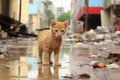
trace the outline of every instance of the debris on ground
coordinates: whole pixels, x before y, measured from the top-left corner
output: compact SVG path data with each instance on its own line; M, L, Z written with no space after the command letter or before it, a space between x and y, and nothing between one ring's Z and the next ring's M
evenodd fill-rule
M84 46L84 43L78 42L80 43L76 43L74 47L76 48L80 48L80 47Z
M3 59L5 56L3 52L0 52L0 59Z
M73 76L63 76L63 78L68 79L73 79Z
M106 68L112 69L116 69L120 68L120 66L118 64L114 63L111 64L107 65L106 64Z
M98 61L92 61L88 64L92 66L98 64Z
M105 68L106 66L106 64L104 63L99 63L96 65L100 68Z
M5 57L4 54L0 54L0 58L3 59Z
M95 55L90 55L90 58L97 58L99 56Z
M81 78L82 79L91 78L91 76L89 74L85 73L84 74L80 74L79 76L79 80Z
M63 80L73 80L86 79L91 78L91 76L89 74L85 73L81 74L75 75L63 76Z
M116 39L116 40L115 44L118 45L120 45L120 39Z
M92 29L90 30L87 32L86 32L84 36L86 37L84 39L88 41L95 41L96 39L96 32Z

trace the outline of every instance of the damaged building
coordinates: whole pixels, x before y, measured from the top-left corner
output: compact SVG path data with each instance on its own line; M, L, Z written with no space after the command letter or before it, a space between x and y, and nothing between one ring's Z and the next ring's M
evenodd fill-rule
M88 17L87 16L88 20L88 30L91 29L96 29L98 25L99 26L106 27L111 30L114 30L114 27L116 23L118 24L117 27L119 27L120 30L119 21L120 23L120 0L98 0L100 1L93 0L89 0L87 1L89 2L85 2L88 0L76 0L72 0L71 9L71 15L72 21L71 19L72 28L73 32L79 32L82 30L80 29L85 27L86 19L86 13L87 15L88 14ZM89 3L88 4L88 8L87 7L86 3ZM87 13L87 11L88 9L88 12L89 13Z
M27 28L27 26L25 25L28 21L28 6L27 8L28 4L28 0L23 0L25 1L19 0L0 0L0 24L1 30L2 32L6 32L8 35L9 36L20 36L16 34L21 33L25 34L23 33L28 33Z

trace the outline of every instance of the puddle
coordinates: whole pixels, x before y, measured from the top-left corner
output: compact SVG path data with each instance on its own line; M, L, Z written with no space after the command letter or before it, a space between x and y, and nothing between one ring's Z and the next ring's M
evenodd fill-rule
M90 63L90 59L86 53L89 53L85 51L80 49L75 49L73 48L73 44L66 43L62 45L61 51L60 54L60 61L62 65L61 67L45 66L40 65L42 64L37 64L38 50L37 43L36 39L32 39L32 38L30 39L18 39L4 40L0 41L0 52L2 52L4 56L4 58L0 58L0 80L2 79L3 80L119 80L120 70L120 69L93 69L92 66L88 65ZM89 76L90 78L83 79L83 75L82 74L87 74L88 78ZM82 75L82 79L81 76L81 74Z
M62 76L68 75L70 74L69 65L69 56L71 49L71 48L70 44L63 44L61 51L60 58L61 64L62 62L62 67L58 68L57 67L55 68L52 66L43 66L39 64L38 66L37 61L37 53L38 55L37 41L34 39L12 39L10 40L4 40L0 41L0 51L3 52L4 56L4 58L0 58L0 79L5 80L62 80Z

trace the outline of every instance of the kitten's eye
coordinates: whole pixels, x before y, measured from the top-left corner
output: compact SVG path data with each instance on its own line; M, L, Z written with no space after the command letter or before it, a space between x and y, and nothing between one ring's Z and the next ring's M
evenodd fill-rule
M55 30L55 32L58 32L58 30Z
M64 30L61 30L61 32L64 32Z

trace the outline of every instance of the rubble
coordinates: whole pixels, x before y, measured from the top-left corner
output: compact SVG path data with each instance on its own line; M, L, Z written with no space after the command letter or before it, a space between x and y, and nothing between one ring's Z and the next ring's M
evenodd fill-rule
M0 57L1 59L5 57L4 54L0 54Z
M85 73L84 74L80 74L79 77L79 79L82 79L91 78L91 76L89 74Z
M106 66L106 64L104 63L99 63L97 64L98 68L105 68Z
M120 68L120 66L118 64L114 63L106 65L106 68L112 69L116 69Z
M87 32L85 32L79 36L82 37L83 41L81 42L76 42L76 45L75 43L74 48L78 49L80 50L76 53L82 54L78 56L84 57L81 55L85 54L88 54L88 56L90 60L89 65L96 69L97 68L107 68L111 69L116 68L116 69L120 68L119 65L120 67L120 49L119 51L120 47L120 36L118 35L115 34L117 33L110 33L109 29L108 29L104 27L99 27L95 30L92 29Z
M116 45L120 45L120 39L116 39L115 42Z

